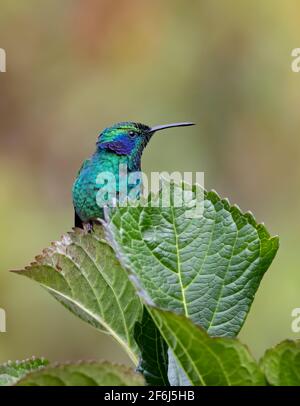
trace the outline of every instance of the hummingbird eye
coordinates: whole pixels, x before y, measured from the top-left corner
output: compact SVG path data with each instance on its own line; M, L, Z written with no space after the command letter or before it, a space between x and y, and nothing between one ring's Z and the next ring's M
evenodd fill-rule
M135 138L137 135L137 133L133 131L129 131L128 134L130 138Z

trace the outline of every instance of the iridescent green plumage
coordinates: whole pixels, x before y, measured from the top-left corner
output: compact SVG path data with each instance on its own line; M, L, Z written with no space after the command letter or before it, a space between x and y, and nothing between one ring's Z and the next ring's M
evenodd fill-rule
M88 222L95 219L103 217L103 205L99 204L99 193L105 189L108 195L115 196L118 201L119 193L123 179L120 173L120 164L126 165L128 174L141 171L141 157L144 149L155 132L167 128L178 126L192 125L194 123L177 123L163 126L151 127L140 123L128 122L122 122L105 129L99 136L96 145L96 150L92 156L84 162L73 185L73 202L77 221L75 225L80 225L81 222ZM137 197L142 184L131 184L126 180L127 190L127 194L135 188L137 192ZM101 174L112 174L116 182L103 182ZM106 195L106 203L112 203Z

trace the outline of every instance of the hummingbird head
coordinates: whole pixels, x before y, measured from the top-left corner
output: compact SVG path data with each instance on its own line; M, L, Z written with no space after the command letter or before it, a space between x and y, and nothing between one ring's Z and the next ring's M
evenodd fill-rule
M103 130L100 134L97 141L97 148L101 150L106 150L114 153L118 155L128 155L140 157L144 149L155 132L165 129L173 127L187 126L194 125L194 123L188 122L183 122L163 125L151 127L144 124L132 122L120 122Z

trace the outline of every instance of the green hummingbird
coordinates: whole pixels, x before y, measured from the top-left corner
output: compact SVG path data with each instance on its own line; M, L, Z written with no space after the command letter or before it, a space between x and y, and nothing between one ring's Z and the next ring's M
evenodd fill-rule
M122 181L122 175L119 169L121 165L126 165L128 174L141 171L141 158L144 150L155 132L174 127L190 126L195 124L190 122L181 122L151 127L144 124L133 122L121 122L104 129L98 137L96 144L96 149L89 159L84 161L78 173L72 188L73 202L75 213L75 227L83 227L83 225L99 218L103 218L103 205L99 203L99 194L105 190L106 195L106 203L109 202L109 198L110 190L108 185L101 178L99 182L99 175L103 174L112 174L115 183L112 182L116 193L110 193L118 202ZM129 184L126 179L127 194L137 185ZM142 185L141 180L138 184L137 189L141 191Z

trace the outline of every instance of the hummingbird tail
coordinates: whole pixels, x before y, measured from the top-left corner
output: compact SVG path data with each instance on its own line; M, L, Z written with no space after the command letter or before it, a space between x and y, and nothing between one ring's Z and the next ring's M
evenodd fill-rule
M83 230L84 226L83 228L83 223L82 221L76 212L75 210L74 213L75 215L74 219L75 227L78 228L82 228Z

